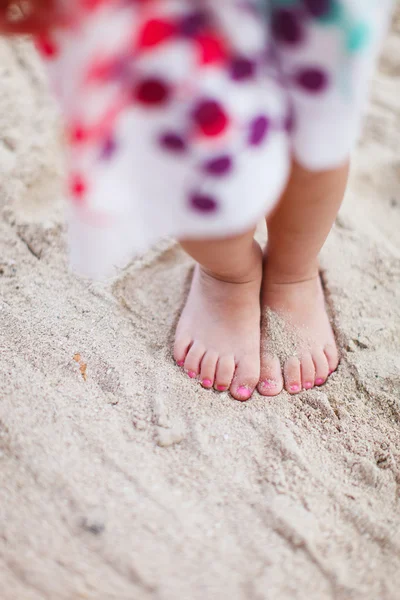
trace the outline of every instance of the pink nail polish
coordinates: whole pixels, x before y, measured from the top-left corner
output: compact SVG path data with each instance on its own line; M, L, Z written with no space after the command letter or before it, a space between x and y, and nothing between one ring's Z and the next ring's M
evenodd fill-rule
M203 387L208 388L212 387L212 381L209 379L204 379L202 382Z
M193 379L197 377L197 374L193 371L188 371L187 373L189 377Z
M265 380L260 383L261 387L267 388L268 389L272 389L277 387L277 383L275 380L269 379L267 380Z
M291 385L289 388L291 392L298 392L300 390L300 386L297 384L293 384L295 385Z
M319 386L325 383L325 379L321 378L319 378L315 380L315 384Z
M227 387L228 386L224 386L218 385L217 388L217 390L222 392L225 391L226 391Z
M304 389L306 389L307 390L312 388L313 386L311 382L306 382L304 385Z
M240 400L243 401L245 401L249 399L252 393L246 386L239 386L237 390L237 394L241 396Z
M183 367L184 365L184 361L177 361L177 365L180 367Z

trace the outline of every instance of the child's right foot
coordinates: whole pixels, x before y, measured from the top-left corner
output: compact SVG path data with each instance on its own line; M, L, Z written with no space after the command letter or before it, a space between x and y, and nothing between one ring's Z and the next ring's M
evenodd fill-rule
M258 244L254 244L249 266L243 271L247 274L239 278L222 279L205 271L198 264L195 269L191 289L177 328L174 350L174 357L178 365L182 366L191 378L198 378L205 389L214 387L217 391L229 391L233 397L242 401L249 400L259 380L260 366L260 292L262 269L262 255Z

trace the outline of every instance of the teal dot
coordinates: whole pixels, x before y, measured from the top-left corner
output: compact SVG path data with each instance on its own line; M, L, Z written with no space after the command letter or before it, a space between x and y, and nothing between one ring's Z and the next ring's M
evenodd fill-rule
M322 16L318 18L319 23L326 25L330 25L339 24L343 21L344 12L343 3L339 0L331 0L330 7L328 12Z
M361 22L352 26L348 31L346 35L346 46L347 50L351 53L355 53L361 50L366 47L369 42L370 36L370 30L367 24Z

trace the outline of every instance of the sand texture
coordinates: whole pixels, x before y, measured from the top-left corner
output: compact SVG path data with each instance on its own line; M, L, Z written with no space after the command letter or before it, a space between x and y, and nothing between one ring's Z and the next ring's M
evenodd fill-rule
M61 164L56 113L31 47L24 41L0 41L0 345L0 600L398 600L400 596L400 13L385 46L380 72L376 75L363 138L354 159L352 177L347 199L323 253L324 283L342 353L341 366L325 387L293 397L284 393L271 401L258 396L244 404L199 388L173 365L170 349L173 329L186 294L192 264L173 242L164 242L106 284L90 283L75 278L67 269L59 176Z

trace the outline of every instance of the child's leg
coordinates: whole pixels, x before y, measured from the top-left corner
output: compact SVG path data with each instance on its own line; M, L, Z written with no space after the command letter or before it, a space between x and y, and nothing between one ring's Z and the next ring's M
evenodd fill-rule
M240 400L248 400L259 380L260 366L260 291L262 272L262 251L253 238L254 230L243 235L223 240L182 242L182 246L197 262L189 295L177 328L174 352L174 359L184 367L190 377L199 376L203 386L207 388L214 387L220 391L230 389L231 395Z
M338 354L332 329L325 309L324 298L318 271L318 254L331 228L343 198L348 174L348 164L334 170L316 173L309 172L294 162L289 183L277 209L267 220L268 232L268 244L264 269L262 306L265 315L267 307L279 314L295 335L295 351L293 356L280 360L271 348L267 325L262 333L261 375L259 389L263 395L275 395L280 392L283 386L290 392L294 393L324 383L330 372L336 369L338 362Z

